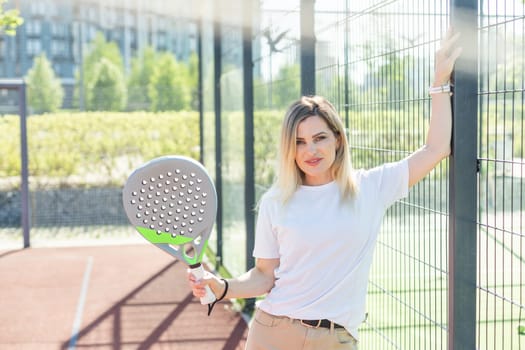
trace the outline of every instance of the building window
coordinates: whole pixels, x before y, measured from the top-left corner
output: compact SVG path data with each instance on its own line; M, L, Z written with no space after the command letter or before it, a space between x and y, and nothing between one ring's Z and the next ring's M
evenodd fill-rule
M27 35L40 35L42 30L41 20L28 20L25 25Z
M69 48L68 46L68 42L63 40L53 40L51 43L51 53L53 57L67 57L68 52Z
M46 12L46 8L47 2L45 1L34 1L31 3L30 10L31 14L34 16L44 16L44 15Z
M67 37L68 35L68 25L63 23L59 23L53 22L52 24L51 22L51 27L52 35L56 37Z
M39 55L42 50L42 46L41 43L39 39L28 39L26 43L27 47L27 51L28 55L33 56Z

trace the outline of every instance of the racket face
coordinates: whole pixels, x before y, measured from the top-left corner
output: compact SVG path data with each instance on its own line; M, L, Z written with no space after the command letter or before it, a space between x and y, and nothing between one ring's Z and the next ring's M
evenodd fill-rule
M200 262L203 254L216 217L217 207L217 197L214 185L205 168L199 163L191 158L176 156L167 156L154 159L134 171L129 177L123 189L123 206L129 220L134 227L150 242L189 265L194 265ZM189 244L194 248L192 256L187 255L186 248Z

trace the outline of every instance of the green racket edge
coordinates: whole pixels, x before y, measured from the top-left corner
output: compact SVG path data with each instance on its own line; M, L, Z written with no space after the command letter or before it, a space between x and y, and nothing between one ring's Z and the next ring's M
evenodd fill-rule
M140 232L143 237L151 243L158 245L166 244L173 245L181 246L188 243L192 242L194 239L190 237L180 236L172 237L168 235L158 235L156 231L145 227L137 226L136 228L138 232ZM200 254L192 257L188 256L184 250L185 249L181 249L183 258L190 267L198 264L201 262L207 247L208 240L204 240L202 248Z

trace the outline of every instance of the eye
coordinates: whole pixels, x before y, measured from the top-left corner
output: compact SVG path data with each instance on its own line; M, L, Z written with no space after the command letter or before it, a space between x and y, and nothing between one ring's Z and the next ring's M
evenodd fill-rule
M305 143L304 140L296 139L296 145L301 145Z
M321 136L317 136L314 140L315 142L319 142L325 140L327 138L326 135L319 135Z

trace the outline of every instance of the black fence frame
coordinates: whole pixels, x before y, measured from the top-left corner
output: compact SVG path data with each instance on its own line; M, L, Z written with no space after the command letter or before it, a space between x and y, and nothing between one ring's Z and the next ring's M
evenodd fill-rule
M30 248L30 217L29 194L29 185L28 156L27 133L27 122L26 84L23 79L0 79L0 90L10 90L18 92L18 113L20 117L20 141L21 163L21 225L23 233L23 248Z

